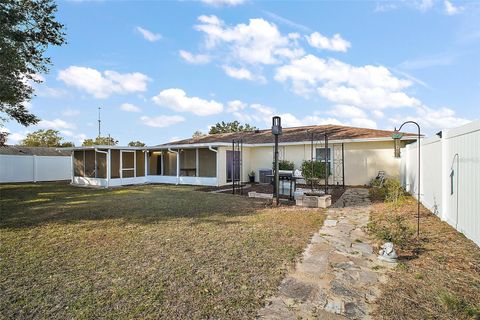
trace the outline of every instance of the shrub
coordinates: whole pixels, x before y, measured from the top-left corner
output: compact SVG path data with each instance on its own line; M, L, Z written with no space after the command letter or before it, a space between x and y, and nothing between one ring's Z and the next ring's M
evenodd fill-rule
M280 160L279 163L279 170L294 170L294 163L290 161L286 160Z
M304 160L301 167L303 177L308 180L317 179L321 179L325 178L325 163L318 161L313 160L313 166L311 160Z
M376 237L384 241L388 242L392 242L402 248L405 248L412 240L415 233L414 229L410 227L405 216L400 214L395 214L391 215L385 215L383 219L373 220L369 223L367 227L371 233L375 234Z
M382 185L380 187L380 180L376 179L372 179L370 184L372 187L369 191L370 197L374 200L379 200L387 202L392 204L395 208L399 205L402 204L405 199L405 192L398 179L390 178L385 178Z

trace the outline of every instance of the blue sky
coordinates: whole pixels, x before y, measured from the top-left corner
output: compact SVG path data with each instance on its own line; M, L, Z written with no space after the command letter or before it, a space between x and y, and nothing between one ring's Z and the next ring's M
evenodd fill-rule
M16 143L28 133L40 128L60 130L65 139L79 145L84 138L94 138L97 134L97 107L102 106L102 135L110 134L124 144L132 140L139 140L151 145L188 137L196 130L207 132L210 125L222 120L247 122L261 128L269 127L272 115L281 115L285 126L293 126L330 123L384 129L390 129L406 120L418 120L427 134L433 134L439 129L457 126L480 117L480 3L432 0L420 1L272 1L207 0L203 1L59 1L58 20L65 24L68 44L47 50L54 63L49 74L43 75L44 83L36 86L37 96L30 103L31 111L43 119L38 125L25 128L11 121L5 125L10 135L9 143Z

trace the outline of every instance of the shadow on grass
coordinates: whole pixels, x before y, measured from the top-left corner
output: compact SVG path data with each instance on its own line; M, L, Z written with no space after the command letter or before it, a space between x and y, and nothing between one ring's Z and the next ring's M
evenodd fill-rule
M243 197L239 197L226 194L214 194L194 191L192 186L152 185L132 186L113 189L94 189L74 187L66 183L41 183L39 184L12 184L0 186L0 228L22 228L35 226L53 222L68 223L74 223L87 220L115 220L119 219L129 223L150 224L157 223L167 220L197 218L191 223L202 223L231 224L236 222L225 219L237 216L250 215L263 206L263 202Z

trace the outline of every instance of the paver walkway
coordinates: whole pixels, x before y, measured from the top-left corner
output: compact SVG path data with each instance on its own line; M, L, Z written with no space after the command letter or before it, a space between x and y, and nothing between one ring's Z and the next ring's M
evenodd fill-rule
M369 220L369 215L371 208L367 189L356 188L346 190L340 199L327 211L328 215L320 231L315 233L303 254L302 260L297 264L295 270L284 279L279 288L278 295L269 299L266 306L258 313L258 319L368 319L371 308L371 304L379 294L378 286L381 282L386 280L385 273L393 265L378 260L373 250L369 236L363 230Z

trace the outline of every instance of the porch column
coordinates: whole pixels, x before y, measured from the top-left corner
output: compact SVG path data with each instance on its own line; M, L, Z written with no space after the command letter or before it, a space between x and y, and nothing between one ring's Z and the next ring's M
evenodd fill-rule
M195 173L196 177L199 177L199 150L200 149L196 148L196 175Z
M76 151L72 150L71 155L71 184L75 183L74 182L75 165L75 161L74 152Z
M146 178L148 174L148 168L149 170L148 163L148 152L149 152L148 150L144 150L144 162L145 162L144 166L145 170L144 168L144 174Z
M107 187L108 189L109 185L111 177L111 149L108 149L107 157L106 161L107 171Z
M176 170L177 178L177 184L179 184L180 168L180 151L181 150L177 149L176 158L177 166Z
M162 149L161 154L161 174L163 177L164 173L164 152Z

